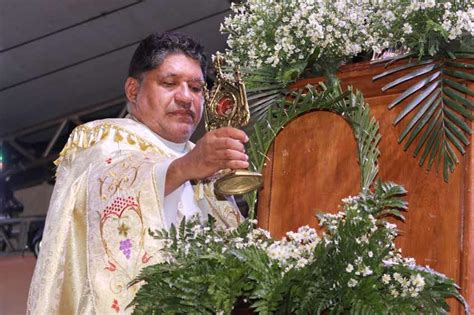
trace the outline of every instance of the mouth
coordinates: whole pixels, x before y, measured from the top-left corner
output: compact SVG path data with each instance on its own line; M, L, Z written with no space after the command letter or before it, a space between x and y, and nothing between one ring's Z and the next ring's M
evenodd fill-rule
M181 110L177 110L172 112L170 112L170 114L179 118L189 119L193 122L195 118L195 113L190 110L186 110L185 109Z

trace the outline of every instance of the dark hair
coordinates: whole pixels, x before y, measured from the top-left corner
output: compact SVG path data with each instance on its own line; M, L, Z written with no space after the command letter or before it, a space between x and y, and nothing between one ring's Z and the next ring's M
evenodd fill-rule
M204 76L206 78L207 70L207 58L204 52L204 48L199 42L184 34L174 32L176 33L153 33L142 40L135 51L130 63L128 75L137 79L141 79L141 75L145 72L152 70L161 65L164 59L170 54L177 53L181 53L199 62Z

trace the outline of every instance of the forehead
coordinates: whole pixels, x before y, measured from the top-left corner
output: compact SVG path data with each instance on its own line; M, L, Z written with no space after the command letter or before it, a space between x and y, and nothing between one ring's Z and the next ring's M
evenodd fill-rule
M200 65L198 61L192 58L180 53L174 53L166 56L163 60L161 64L155 69L156 73L162 76L182 76L187 78L185 79L199 80L203 80L203 74Z

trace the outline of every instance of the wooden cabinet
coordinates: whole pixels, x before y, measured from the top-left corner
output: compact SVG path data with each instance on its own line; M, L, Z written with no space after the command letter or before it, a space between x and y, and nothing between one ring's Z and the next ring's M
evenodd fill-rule
M401 232L396 244L403 250L403 255L414 257L419 265L428 265L438 271L444 273L461 285L463 295L474 308L474 199L472 191L474 180L472 173L474 165L473 145L467 146L467 153L461 157L454 173L450 175L449 184L443 180L441 171L437 174L435 169L430 172L418 166L418 160L412 157L412 149L405 152L397 140L405 122L395 127L391 124L402 107L388 111L387 106L410 82L382 94L381 87L391 80L383 79L373 82L372 77L381 72L382 66L374 66L365 63L343 66L338 74L343 86L351 85L363 92L366 101L370 106L372 113L379 122L382 139L380 143L379 176L383 181L392 181L402 185L409 191L406 198L409 204L405 222L396 222ZM277 137L268 154L269 159L264 170L264 189L260 192L257 214L260 226L269 230L274 237L281 237L285 232L306 224L316 227L317 221L314 215L319 211L337 213L340 198L359 193L359 169L356 159L356 144L350 127L340 116L327 112L311 112L291 121ZM296 82L293 87L298 88L317 83L322 78L311 78ZM453 314L461 313L461 306L455 301L450 301ZM474 137L470 136L471 144Z

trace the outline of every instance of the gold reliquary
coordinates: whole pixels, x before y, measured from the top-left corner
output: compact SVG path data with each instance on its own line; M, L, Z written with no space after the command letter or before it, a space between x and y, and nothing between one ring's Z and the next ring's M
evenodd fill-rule
M239 68L235 67L233 78L228 78L222 73L223 57L218 53L214 61L214 65L216 72L216 80L210 92L206 94L206 107L205 111L206 129L209 131L223 127L228 127L241 128L248 124L250 117L250 113L244 83L241 78ZM217 174L217 179L214 185L215 193L222 195L237 195L246 193L255 190L262 186L262 174L245 170L223 170Z

